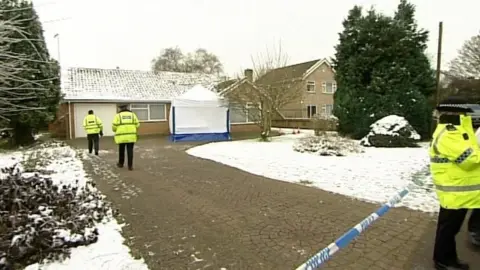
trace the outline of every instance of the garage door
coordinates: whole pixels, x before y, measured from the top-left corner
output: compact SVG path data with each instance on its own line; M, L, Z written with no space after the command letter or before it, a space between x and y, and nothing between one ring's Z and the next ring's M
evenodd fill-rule
M85 131L83 127L83 118L87 115L89 110L93 110L95 114L102 120L104 128L103 131L105 136L112 136L114 135L111 129L112 121L117 111L117 107L116 104L100 104L78 103L74 103L75 127L75 138L87 137Z

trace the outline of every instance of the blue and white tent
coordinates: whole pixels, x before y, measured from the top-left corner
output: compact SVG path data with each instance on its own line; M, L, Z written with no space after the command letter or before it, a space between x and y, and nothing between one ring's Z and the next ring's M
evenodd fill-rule
M170 112L170 120L169 124L172 141L221 141L230 139L230 124L228 106L224 103L223 99L213 92L197 84L196 86L176 98L172 102Z

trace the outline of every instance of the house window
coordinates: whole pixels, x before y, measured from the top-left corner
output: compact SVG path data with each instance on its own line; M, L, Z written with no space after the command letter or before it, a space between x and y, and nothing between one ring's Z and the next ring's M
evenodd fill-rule
M166 105L164 104L131 104L130 106L130 110L136 114L139 121L165 121L166 119Z
M327 93L332 94L335 92L337 87L336 82L324 82L323 81L322 86L323 93Z
M311 118L317 114L317 106L315 105L307 105L307 118Z
M259 107L255 106L251 103L247 103L244 107L242 105L236 104L230 104L229 110L230 116L230 121L232 124L245 123L253 123L259 117L260 111Z
M237 106L231 105L229 109L230 117L230 122L233 123L246 123L248 119L247 113L245 109L244 110L241 106Z
M313 81L307 81L307 92L311 92L311 93L315 92L315 82Z
M333 104L324 104L322 107L322 114L325 116L331 116L332 114L333 108Z

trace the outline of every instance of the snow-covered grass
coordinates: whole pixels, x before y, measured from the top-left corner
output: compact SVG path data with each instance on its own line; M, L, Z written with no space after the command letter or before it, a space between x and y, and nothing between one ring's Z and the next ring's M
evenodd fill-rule
M431 187L431 179L428 175L428 156L425 144L420 148L364 148L364 153L354 153L344 157L328 156L322 156L294 151L293 146L298 139L309 135L314 131L293 135L286 135L273 138L271 142L265 143L252 140L241 141L212 143L189 149L187 153L191 155L211 160L244 170L254 174L260 175L279 180L297 183L306 183L324 190L368 201L383 203L400 190L409 185L411 191L399 206L404 206L414 209L429 212L437 212L438 205L435 194Z
M0 154L0 168L6 168L18 163L18 167L25 177L37 175L50 178L54 186L76 190L76 195L83 203L80 207L99 209L106 205L105 198L96 189L84 171L83 164L76 150L62 143L57 142L40 145L31 149ZM85 219L91 218L96 219L95 215L102 217L100 221L95 223L95 228L86 228L84 236L73 233L67 229L57 229L55 238L64 241L74 242L82 237L98 237L96 242L85 246L81 246L70 249L70 257L62 261L46 261L27 266L25 270L39 270L86 269L92 270L101 269L130 269L134 270L149 269L143 261L133 259L129 253L129 248L123 244L124 240L121 234L121 227L112 215L111 209L107 207L107 213L99 213L94 211L92 217L85 217ZM57 206L40 206L50 211L43 211L36 219L42 219L49 218L54 221L50 213L55 210ZM0 182L8 176L0 174ZM21 239L23 235L17 235L14 239Z

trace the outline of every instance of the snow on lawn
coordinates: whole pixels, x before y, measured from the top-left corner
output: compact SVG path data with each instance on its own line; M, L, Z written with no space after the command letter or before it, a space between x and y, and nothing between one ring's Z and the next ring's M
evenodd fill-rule
M121 227L114 218L108 218L101 223L95 224L99 234L98 241L87 246L80 246L71 249L70 257L61 262L51 262L43 264L33 264L26 267L26 270L41 270L83 269L88 268L89 270L126 269L138 270L149 269L142 260L136 260L132 258L129 252L129 248L123 244L124 240L121 234ZM20 152L0 153L0 169L11 166L18 162L23 161L22 169L26 171L51 172L46 176L51 178L54 184L58 186L65 185L70 185L80 187L85 186L90 180L84 171L83 164L79 156L77 151L70 147L59 144L53 144L46 148L39 148ZM62 233L68 238L75 237L75 235L69 235L68 230ZM28 175L33 173L25 172L24 174ZM0 173L0 180L3 174ZM32 160L33 164L28 163ZM78 192L82 192L79 188Z
M408 185L411 187L410 193L399 206L404 206L414 209L429 212L437 212L438 203L434 192L431 188L431 178L427 175L428 157L426 146L419 148L364 148L365 152L342 157L326 156L295 152L292 147L298 139L307 136L309 131L302 134L274 137L271 142L266 143L254 140L212 143L188 149L187 154L211 160L247 171L251 173L279 180L298 183L309 183L318 188L372 202L384 202ZM413 178L417 178L415 182L411 182Z

